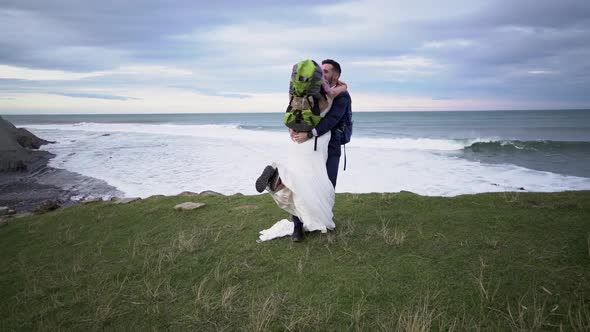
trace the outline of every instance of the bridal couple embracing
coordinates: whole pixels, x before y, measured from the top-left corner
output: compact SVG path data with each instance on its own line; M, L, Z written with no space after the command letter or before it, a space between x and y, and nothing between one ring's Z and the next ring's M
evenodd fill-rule
M281 220L270 228L261 232L259 241L264 241L284 236L291 235L292 241L299 242L304 241L304 232L320 231L324 233L335 228L332 211L335 203L335 190L342 151L342 145L348 143L352 130L352 118L351 98L346 84L340 80L342 70L339 63L331 59L325 59L320 65L311 60L306 60L294 65L291 77L290 98L285 120L291 140L287 147L287 158L283 161L276 161L265 167L255 184L258 192L268 191L279 207L291 214L291 220Z

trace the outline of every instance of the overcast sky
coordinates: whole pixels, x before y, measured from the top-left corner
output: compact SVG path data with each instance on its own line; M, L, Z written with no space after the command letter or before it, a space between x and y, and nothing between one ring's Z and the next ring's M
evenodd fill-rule
M406 1L384 0L340 1L172 1L0 0L0 114L56 113L282 112L286 106L289 75L293 64L305 58L320 60L330 57L340 62L343 68L342 79L349 84L354 111L533 109L590 108L590 0L584 0L449 0L445 1L423 0Z

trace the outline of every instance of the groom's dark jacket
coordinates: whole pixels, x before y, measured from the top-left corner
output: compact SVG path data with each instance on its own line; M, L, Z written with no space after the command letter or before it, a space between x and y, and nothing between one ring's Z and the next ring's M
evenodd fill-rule
M331 130L331 138L329 144L331 146L340 146L340 141L342 132L341 129L343 122L343 117L347 111L351 110L351 98L349 93L346 90L334 98L330 111L325 116L311 132L316 136L321 136Z

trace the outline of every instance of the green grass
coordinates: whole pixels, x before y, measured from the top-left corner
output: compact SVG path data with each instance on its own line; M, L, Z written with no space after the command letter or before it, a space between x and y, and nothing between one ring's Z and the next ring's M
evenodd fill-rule
M498 193L460 196L451 198L423 197L409 193L391 194L337 194L335 211L336 231L328 234L311 233L304 243L292 243L287 238L256 244L258 232L286 216L267 195L216 197L156 197L126 205L103 203L83 205L19 219L0 228L0 330L404 330L590 330L590 192L565 192L561 193ZM206 208L188 212L174 211L173 205L186 201L206 202ZM243 205L257 205L256 209L234 209Z

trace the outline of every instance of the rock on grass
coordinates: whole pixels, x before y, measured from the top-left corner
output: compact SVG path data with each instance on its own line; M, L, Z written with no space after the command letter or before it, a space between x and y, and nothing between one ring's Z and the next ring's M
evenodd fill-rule
M179 210L192 210L200 208L206 206L206 204L205 203L193 202L185 202L175 206L174 209Z
M126 198L115 198L112 200L113 204L128 204L142 199L139 197L128 197Z

